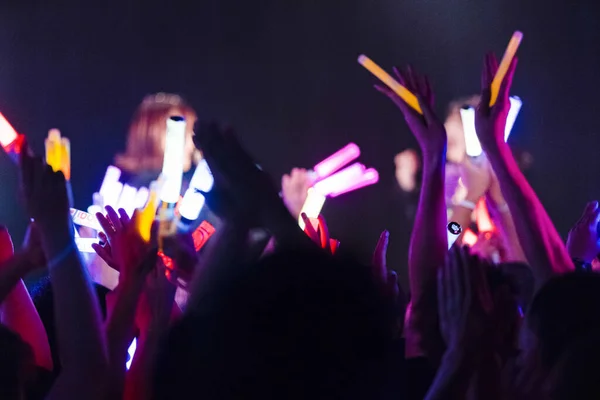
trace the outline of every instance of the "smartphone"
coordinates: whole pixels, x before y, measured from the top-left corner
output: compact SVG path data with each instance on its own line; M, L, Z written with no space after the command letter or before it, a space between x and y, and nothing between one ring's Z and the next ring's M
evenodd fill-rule
M465 107L460 110L466 145L466 154L471 157L479 157L483 152L481 145L478 139L475 127L475 109L472 107ZM505 141L507 141L522 106L522 102L520 98L515 96L510 96L510 109L507 118L504 137Z

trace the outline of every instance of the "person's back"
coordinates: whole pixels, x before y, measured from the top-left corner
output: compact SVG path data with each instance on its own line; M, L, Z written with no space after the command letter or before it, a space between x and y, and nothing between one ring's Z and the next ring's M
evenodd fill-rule
M230 398L399 398L397 393L385 393L390 381L394 362L400 362L397 352L392 351L392 311L380 295L368 269L362 265L333 258L319 252L275 254L252 266L240 268L239 274L204 302L204 309L192 316L188 316L172 330L159 361L156 392L158 398Z

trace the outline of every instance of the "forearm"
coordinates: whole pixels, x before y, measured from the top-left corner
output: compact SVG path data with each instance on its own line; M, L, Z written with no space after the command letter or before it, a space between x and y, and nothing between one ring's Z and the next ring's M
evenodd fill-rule
M127 373L125 381L125 387L123 399L130 400L138 400L151 399L155 372L159 346L168 331L165 327L154 326L142 335L138 340L138 345L130 369Z
M95 293L82 263L71 233L64 229L43 230L42 237L42 242L45 253L49 261L49 269L50 277L53 288L56 330L63 370L71 369L82 374L88 372L97 375L98 370L106 367L106 350L99 309Z
M514 220L516 232L520 240L524 253L532 267L538 288L553 274L566 272L573 269L572 264L562 240L556 231L541 203L535 193L522 174L507 145L501 144L494 148L486 151L492 166L498 177L501 189Z
M30 345L33 352L34 358L36 365L50 371L53 370L53 365L51 352L46 332L42 322L22 280L19 280L17 284L6 298L1 307L1 320L2 324L20 335L24 342Z
M448 350L445 354L431 386L425 398L427 400L465 399L469 388L469 383L474 370L472 361L463 352Z
M5 262L4 261L0 267L0 304L4 303L4 302L24 276L29 273L31 269L27 262L24 260L22 255L16 254Z
M414 225L409 246L409 257L408 264L413 307L419 304L419 300L423 292L423 287L430 281L435 279L438 266L443 264L447 250L447 233L446 228L447 220L446 207L444 195L445 151L438 154L424 157L423 182Z
M505 256L502 262L515 262L526 263L527 261L520 244L519 238L515 227L514 222L509 210L504 211L498 211L494 220L507 247Z

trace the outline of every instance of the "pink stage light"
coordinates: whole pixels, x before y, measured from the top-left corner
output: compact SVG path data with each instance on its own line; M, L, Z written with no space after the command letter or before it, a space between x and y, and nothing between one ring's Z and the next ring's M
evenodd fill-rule
M321 162L314 166L313 170L315 171L316 177L317 180L326 178L344 166L360 156L360 149L355 143L349 143L349 144Z
M323 196L329 196L333 193L342 193L348 188L354 186L362 177L365 171L366 167L359 163L355 163L350 166L322 180L314 185L314 189Z
M379 179L379 174L374 168L370 168L365 170L362 175L358 178L352 181L352 185L331 192L329 195L331 197L336 197L343 194L377 183Z

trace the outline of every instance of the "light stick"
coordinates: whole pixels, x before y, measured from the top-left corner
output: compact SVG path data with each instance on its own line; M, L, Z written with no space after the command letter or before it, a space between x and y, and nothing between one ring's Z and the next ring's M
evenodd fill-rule
M519 31L515 31L513 34L497 70L490 87L491 93L490 101L489 105L492 106L496 103L499 91L501 84L516 53L518 49L523 37L523 33Z
M360 149L355 143L349 143L349 144L324 160L314 166L313 170L316 174L315 179L322 179L327 177L360 156Z
M417 97L405 87L399 83L380 67L365 55L360 55L357 60L362 66L368 70L391 89L405 102L420 114L423 114L420 106Z
M162 177L159 177L159 181L154 181L150 186L150 192L148 201L145 207L140 211L136 220L136 225L141 237L144 241L149 242L151 237L151 232L152 224L154 220L159 202L158 195L162 188Z
M180 215L184 218L190 221L195 221L199 216L205 202L205 197L197 191L209 192L212 188L214 184L214 178L205 160L203 158L198 164L189 185L178 209Z
M96 238L86 238L76 237L74 240L79 251L83 253L95 253L95 251L91 245L99 242Z
M125 184L121 192L119 199L117 203L117 209L121 208L124 209L129 216L133 216L132 215L136 207L136 201L137 190L133 187L129 185Z
M94 229L98 231L103 231L95 215L73 208L71 208L70 211L73 222L76 225L88 227Z
M118 198L123 187L118 185L121 174L121 170L116 167L111 165L107 168L99 193L102 198L104 205L114 205L114 203L111 204L106 202L107 199L118 199Z
M483 232L490 232L494 230L494 226L490 216L484 199L481 199L477 204L475 211L475 215L477 226L478 232L482 233Z
M184 151L185 145L186 123L184 117L174 116L167 119L167 128L165 149L162 172L165 181L160 193L160 200L172 204L177 203L181 191L183 168Z
M332 193L339 192L354 184L358 180L361 178L365 170L365 166L359 163L355 163L350 166L319 182L314 185L314 189L322 195L327 196Z
M137 192L134 200L135 208L144 208L148 200L149 196L149 192L148 188L144 187L141 187Z
M0 144L3 148L5 152L9 155L14 162L18 162L18 156L21 150L21 146L25 135L19 135L12 126L5 118L0 112Z
M467 108L462 108L460 112L465 139L466 149L466 154L471 157L477 157L481 155L483 151L476 132L475 125L475 110L472 106ZM505 142L508 140L517 117L522 106L522 102L520 98L513 95L510 99L510 109L507 118L504 134Z
M71 165L70 160L70 143L69 139L62 137L58 129L51 129L48 134L48 136L45 140L45 152L46 162L55 172L62 171L66 179L70 180Z
M306 214L308 218L318 218L326 199L326 197L313 188L308 189L307 197L302 207L298 221L300 227L303 231L305 227L304 221L301 215L304 213Z
M344 188L333 191L329 193L329 197L336 197L343 194L377 183L379 179L379 174L374 168L370 168L365 170L361 176L355 180L353 180L351 185Z

